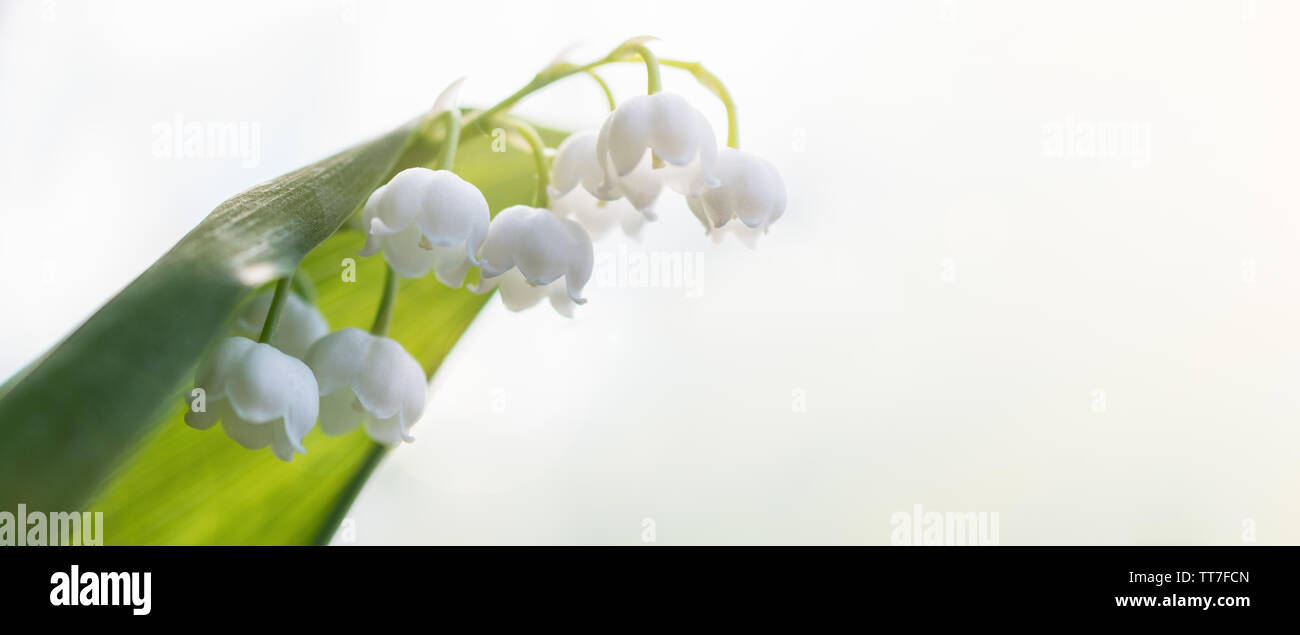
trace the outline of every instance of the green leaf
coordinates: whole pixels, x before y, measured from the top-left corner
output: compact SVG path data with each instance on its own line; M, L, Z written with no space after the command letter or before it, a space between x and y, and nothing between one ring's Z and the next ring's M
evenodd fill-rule
M56 347L0 388L0 509L77 510L89 507L104 512L106 544L295 544L326 541L383 451L361 432L333 439L314 431L304 442L308 452L285 464L266 451L245 451L217 429L199 432L184 425L182 416L194 369L206 350L226 335L232 316L251 291L299 267L314 284L318 303L333 328L369 327L383 280L382 257L358 258L362 234L341 227L374 189L399 169L428 162L437 150L437 135L427 129L428 120L416 120L386 135L246 191L221 205L171 250ZM489 297L441 286L431 277L403 283L390 332L432 373ZM523 151L492 152L490 137L467 130L457 157L457 172L481 188L494 210L530 200L535 178L530 157ZM342 282L341 262L351 256L357 263L356 283Z

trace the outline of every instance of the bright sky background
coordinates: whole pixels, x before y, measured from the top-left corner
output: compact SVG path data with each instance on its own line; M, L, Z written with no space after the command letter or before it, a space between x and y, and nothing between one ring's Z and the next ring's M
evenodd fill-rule
M1300 6L1279 0L1032 2L499 2L92 2L21 0L0 3L0 254L9 271L0 277L0 377L13 373L67 334L229 195L388 129L427 107L446 83L468 74L463 102L486 105L513 91L566 46L595 53L631 35L658 34L661 54L704 61L727 82L740 106L743 144L781 169L791 194L788 212L756 249L708 242L680 201L665 201L641 243L603 242L596 249L703 253L702 287L693 290L594 287L575 321L541 308L515 315L493 301L440 370L415 444L398 449L379 470L351 513L358 543L640 543L649 518L659 543L889 543L895 511L998 512L1001 543L1242 543L1245 527L1262 543L1300 543L1300 392L1299 95L1295 78ZM261 135L257 160L156 157L154 125L182 121L256 123ZM579 77L525 103L522 114L575 129L598 127L604 103L592 84ZM722 109L686 75L665 69L666 89L685 94L723 129ZM609 75L623 97L643 88L644 76L631 66Z

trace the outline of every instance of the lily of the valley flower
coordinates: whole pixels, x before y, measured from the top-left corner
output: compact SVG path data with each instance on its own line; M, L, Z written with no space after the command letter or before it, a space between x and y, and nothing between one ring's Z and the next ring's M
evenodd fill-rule
M315 344L308 353L307 362L319 382L320 402L320 421L323 432L330 435L340 435L351 431L363 422L370 437L380 443L391 445L414 440L408 432L423 412L427 387L424 371L418 362L396 341L354 328L347 328L327 335Z
M370 196L363 209L363 227L367 233L366 245L359 253L363 256L373 255L382 249L386 260L396 273L407 278L421 278L433 269L438 280L450 287L460 287L471 264L478 264L474 256L482 244L488 228L490 214L486 199L476 187L450 171L416 167L404 170Z
M493 285L489 280L516 268L527 283L537 286L547 286L563 277L568 297L576 304L585 304L580 292L591 277L594 264L594 253L591 239L584 228L574 221L558 217L548 209L517 205L502 210L492 221L479 254L482 261L481 270L484 281L476 290L480 292Z
M305 453L301 441L316 423L319 396L316 378L306 364L265 343L258 343L243 337L231 337L221 342L213 354L200 368L196 376L195 387L203 390L203 411L195 412L196 397L185 413L185 422L199 430L208 429L219 421L228 436L247 449L258 449L270 446L275 456L289 462L294 452Z
M593 201L591 206L596 207L596 201L614 201L624 198L648 219L655 220L654 205L662 189L663 179L653 170L650 159L641 161L627 174L619 175L611 171L609 186L603 187L607 171L601 164L597 154L598 136L590 131L571 134L559 147L552 168L550 196L554 200L566 197L580 185Z
M686 196L697 195L718 183L713 174L713 166L717 151L716 138L706 118L679 95L661 92L631 98L619 105L606 119L597 138L596 150L597 160L604 173L598 188L598 196L619 191L621 178L630 175L640 164L653 161L653 156L682 170L678 172L686 178L670 179L666 183Z
M594 240L608 235L616 226L621 227L623 234L632 238L638 238L647 220L646 216L624 200L608 202L596 198L581 188L576 188L567 194L552 199L551 203L554 213L563 218L571 218L580 224Z
M687 197L688 205L697 218L709 229L721 228L733 218L738 218L747 228L765 230L785 212L787 194L783 180L771 163L761 157L732 148L724 148L717 157L716 174L721 183L718 187L706 189L700 195Z
M535 306L544 299L548 299L555 310L564 317L574 318L576 305L568 294L563 280L557 280L545 285L534 285L528 282L518 269L513 269L498 276L484 280L477 286L470 289L477 293L484 293L493 289L499 290L502 301L508 310L518 312Z
M287 295L278 326L270 342L276 348L298 359L302 359L311 345L329 332L328 322L315 306L303 300L293 293ZM257 296L247 304L236 321L235 329L238 333L255 335L259 333L267 317L274 293L269 290Z

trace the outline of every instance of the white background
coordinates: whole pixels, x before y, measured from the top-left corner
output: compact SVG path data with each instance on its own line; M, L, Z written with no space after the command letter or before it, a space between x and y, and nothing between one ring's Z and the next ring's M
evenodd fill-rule
M661 202L662 219L627 250L704 253L702 291L593 286L577 320L563 320L546 307L511 315L494 299L438 373L416 444L398 449L376 474L351 514L358 543L641 543L644 519L653 519L658 543L889 543L894 511L997 511L1001 543L1242 543L1251 526L1259 543L1300 543L1295 492L1300 482L1300 279L1296 46L1300 7L1286 2L1225 0L1202 2L509 2L497 3L79 2L30 0L0 4L0 375L10 375L74 328L229 195L381 132L425 109L448 81L468 74L463 102L484 105L510 93L569 44L592 55L630 35L658 34L661 54L704 61L726 81L740 105L743 146L775 162L790 188L790 209L756 250L708 241L678 199ZM154 126L183 121L257 123L260 159L156 157ZM604 104L591 82L577 77L523 104L522 114L569 128L596 128ZM666 89L685 94L723 130L722 109L685 74L665 69ZM1099 157L1075 133L1132 130L1140 142ZM631 65L609 75L624 98L643 88L644 75Z

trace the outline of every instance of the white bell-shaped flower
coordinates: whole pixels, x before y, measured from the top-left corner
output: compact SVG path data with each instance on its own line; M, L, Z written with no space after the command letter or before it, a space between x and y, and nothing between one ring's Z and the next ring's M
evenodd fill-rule
M551 205L555 214L563 218L570 218L576 221L586 230L594 241L608 235L616 226L621 228L623 234L632 238L638 238L647 220L646 216L624 200L609 202L598 199L582 188L576 188L568 193L551 200Z
M724 148L718 155L716 173L721 183L718 187L705 190L700 195L687 198L688 206L707 229L721 228L733 218L738 218L746 227L766 231L785 211L787 196L785 185L780 175L772 164L759 156L730 148Z
M258 343L243 337L231 337L221 342L212 355L200 367L196 375L195 388L203 390L201 411L195 411L201 399L191 394L185 416L186 424L201 430L210 428L219 421L228 436L247 449L258 449L270 446L275 456L289 462L294 452L305 453L301 442L317 421L319 394L316 378L305 363L265 343Z
M510 311L519 312L535 306L544 299L549 299L552 306L561 316L572 318L575 314L576 304L568 294L563 280L558 279L546 285L534 285L528 282L518 269L512 269L498 276L481 281L479 285L469 287L474 293L485 293L497 288L503 303Z
M536 286L546 286L563 277L567 294L576 304L585 304L580 292L591 277L594 264L594 251L590 236L582 226L571 220L559 217L547 209L517 205L502 210L492 221L479 256L482 261L481 272L486 284L480 284L479 290L492 283L486 281L516 268L527 282Z
M662 191L663 180L651 166L652 161L648 159L638 163L631 172L621 176L609 169L609 183L604 187L607 171L597 158L598 136L593 132L579 132L571 135L559 146L552 168L550 195L554 201L566 197L579 186L597 200L609 202L624 199L648 219L655 220L654 205Z
M317 308L294 293L289 293L286 297L278 325L270 342L274 347L298 359L302 359L312 344L329 332L328 322ZM267 317L274 295L273 291L266 291L253 298L244 308L237 319L235 329L239 334L253 336L259 334Z
M706 118L679 95L661 92L631 98L618 106L606 119L597 138L596 156L604 174L596 195L611 194L623 187L619 179L630 175L643 163L652 164L654 156L672 166L687 169L688 179L669 180L667 184L685 195L697 195L719 183L712 173L717 151L716 137Z
M409 431L423 413L428 382L420 365L397 341L354 328L346 328L327 335L316 343L308 353L306 361L319 382L321 428L326 435L340 435L351 431L364 421L367 434L377 442L390 445L414 440Z
M489 223L490 213L486 199L476 187L450 171L417 167L404 170L371 195L364 206L362 220L367 236L366 246L358 253L363 256L373 255L382 249L388 263L399 276L418 279L433 269L438 280L450 287L460 287L471 264L477 264L474 255L483 243Z

